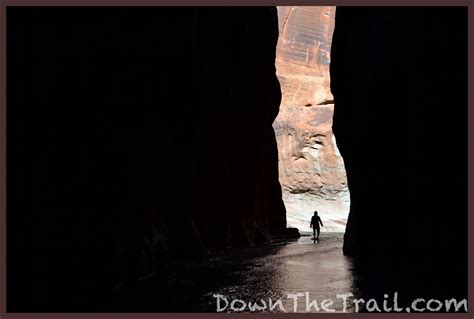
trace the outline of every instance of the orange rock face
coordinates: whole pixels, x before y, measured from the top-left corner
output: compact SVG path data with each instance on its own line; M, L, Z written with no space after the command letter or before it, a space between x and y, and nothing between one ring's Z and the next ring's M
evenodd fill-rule
M327 231L344 231L349 208L349 197L343 160L338 151L332 131L333 99L330 89L329 69L331 40L334 28L335 7L278 7L280 36L277 48L276 68L282 91L282 100L279 114L273 125L277 139L279 151L279 171L284 200L287 211L287 223L289 227L296 227L303 231L309 231L309 221L314 210L318 210Z

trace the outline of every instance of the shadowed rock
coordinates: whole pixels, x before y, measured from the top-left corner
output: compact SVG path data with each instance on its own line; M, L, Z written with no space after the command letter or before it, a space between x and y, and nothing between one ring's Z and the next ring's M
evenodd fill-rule
M344 242L344 253L357 256L363 269L367 270L366 293L379 299L387 292L398 289L408 303L413 298L466 297L467 247L467 123L467 49L466 45L467 13L465 8L341 8L337 9L331 60L331 86L335 101L333 130L346 165L348 183L351 194L351 207Z
M275 73L275 53L278 35L277 8L17 8L9 9L9 103L8 107L9 217L9 263L9 296L16 302L21 301L21 309L93 310L102 292L150 273L169 259L188 260L202 256L207 250L235 246L246 246L271 239L271 232L283 233L287 225L278 177L277 147L272 123L278 113L281 96L279 83ZM10 310L19 309L17 303L10 303Z

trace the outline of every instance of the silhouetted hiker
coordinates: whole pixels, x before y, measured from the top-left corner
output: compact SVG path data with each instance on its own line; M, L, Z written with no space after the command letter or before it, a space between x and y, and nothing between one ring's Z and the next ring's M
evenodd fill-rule
M323 228L324 227L320 217L318 216L318 212L314 210L314 214L311 219L310 227L314 228L313 229L313 239L319 241L320 229L320 224ZM317 233L317 238L316 235L316 231Z

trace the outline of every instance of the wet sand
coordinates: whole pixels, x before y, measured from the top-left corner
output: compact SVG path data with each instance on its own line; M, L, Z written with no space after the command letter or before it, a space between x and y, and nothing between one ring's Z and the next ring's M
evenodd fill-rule
M233 299L237 299L262 305L261 299L268 304L271 297L273 303L280 299L284 307L277 307L272 311L303 312L316 312L315 307L305 308L315 299L322 312L320 303L325 299L331 299L335 303L330 307L337 312L343 311L343 299L336 298L336 294L354 293L351 269L351 260L342 254L342 233L334 233L330 234L321 234L319 242L314 243L309 236L304 236L296 241L273 243L268 253L257 257L245 258L245 263L249 265L246 270L234 270L234 274L239 278L235 283L210 290L203 298L203 305L206 311L216 311L217 299L213 294L220 294L226 297L230 303ZM232 310L229 304L225 311L231 311L243 307L242 302L236 302ZM297 298L295 307L295 299L287 295L301 293L303 295ZM347 311L352 311L351 305L349 301ZM221 297L221 309L225 304ZM245 311L250 311L247 304Z
M249 302L264 306L261 300L265 301L268 309L254 310L259 312L268 311L269 301L275 305L280 299L281 305L276 305L272 312L317 312L315 308L306 309L306 293L310 304L315 299L321 312L321 302L325 299L332 299L334 303L327 307L338 312L343 311L343 299L336 298L336 294L355 293L351 259L342 254L343 233L322 233L319 243L314 243L308 235L292 241L284 240L243 249L228 249L192 264L176 263L168 266L155 275L137 282L133 287L129 286L118 291L111 306L118 310L141 312L215 312L219 310L225 312L235 312L240 309L245 312L251 312L248 306ZM288 298L288 294L301 293L295 309L295 299ZM219 297L221 309L217 308L218 294L228 299L227 308L223 299ZM353 311L352 302L347 302L347 312ZM246 306L238 300L231 309L231 302L236 299L244 301Z

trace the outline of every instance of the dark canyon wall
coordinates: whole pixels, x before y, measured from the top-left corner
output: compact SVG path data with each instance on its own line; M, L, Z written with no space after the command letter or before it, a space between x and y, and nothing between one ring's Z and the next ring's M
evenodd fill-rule
M117 285L150 273L169 260L196 258L209 250L232 246L245 246L272 239L272 234L281 234L287 227L278 176L277 147L272 124L278 112L281 96L279 83L275 74L275 53L278 36L277 8L156 8L8 8L8 283L9 311L26 310L93 311L98 304L95 298Z
M370 283L367 292L380 298L386 293L397 289L403 295L418 298L449 296L466 297L467 245L467 8L363 8L337 7L331 59L331 88L335 99L334 132L345 163L351 196L351 205L344 243L344 253L358 257L367 270L366 278Z

